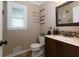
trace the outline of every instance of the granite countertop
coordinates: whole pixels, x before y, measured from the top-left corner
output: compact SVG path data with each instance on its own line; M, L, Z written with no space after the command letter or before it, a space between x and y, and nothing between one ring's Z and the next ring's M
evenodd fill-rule
M75 37L66 37L62 35L46 35L44 36L58 41L59 41L63 42L74 45L74 46L78 46L79 48L79 38Z

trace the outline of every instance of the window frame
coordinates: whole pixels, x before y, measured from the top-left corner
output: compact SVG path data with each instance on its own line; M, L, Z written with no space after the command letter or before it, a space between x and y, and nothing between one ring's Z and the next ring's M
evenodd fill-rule
M10 30L22 30L27 29L27 6L17 3L13 2L8 2L7 7L7 29ZM24 14L24 18L23 23L24 21L24 27L11 27L9 22L10 22L11 17L12 19L12 8L14 8L23 9L25 13ZM20 19L19 17L18 19Z

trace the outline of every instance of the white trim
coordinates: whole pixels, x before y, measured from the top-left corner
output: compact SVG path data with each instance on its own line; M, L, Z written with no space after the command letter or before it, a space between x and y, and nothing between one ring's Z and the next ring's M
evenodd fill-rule
M26 50L19 52L15 53L5 56L6 57L14 57L25 52L31 51L31 49L26 49Z
M58 6L68 1L60 1L56 3L55 2L56 6Z
M3 3L4 2L0 1L0 41L3 40L3 32L2 34L3 30L3 22L2 15ZM0 46L0 57L4 56L3 55L3 51L1 50L3 50L3 46Z

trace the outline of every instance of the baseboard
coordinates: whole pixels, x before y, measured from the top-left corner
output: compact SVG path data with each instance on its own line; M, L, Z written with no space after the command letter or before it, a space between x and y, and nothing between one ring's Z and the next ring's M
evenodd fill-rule
M5 56L6 57L15 57L17 55L21 54L25 52L31 51L31 49L28 49L24 50L20 52L15 53Z

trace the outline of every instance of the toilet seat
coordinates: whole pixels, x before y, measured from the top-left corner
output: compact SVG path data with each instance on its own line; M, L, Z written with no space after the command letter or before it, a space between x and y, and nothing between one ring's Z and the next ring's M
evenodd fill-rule
M34 43L31 45L32 46L30 47L36 49L34 48L39 48L43 45L38 43Z

